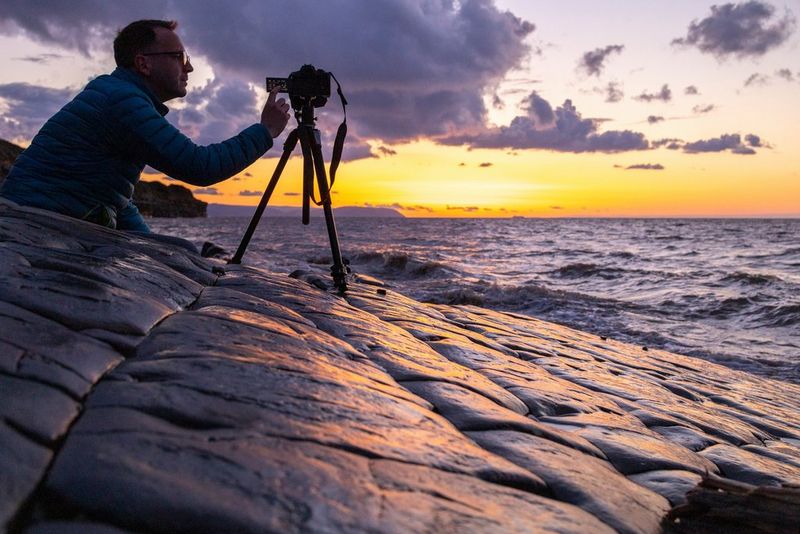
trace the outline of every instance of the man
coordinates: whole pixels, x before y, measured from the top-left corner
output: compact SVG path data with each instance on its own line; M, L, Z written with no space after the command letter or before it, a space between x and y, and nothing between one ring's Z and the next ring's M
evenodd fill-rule
M0 195L21 205L42 208L122 230L149 232L149 228L131 200L134 188L144 167L148 165L170 176L194 185L207 186L227 179L250 165L272 146L274 138L282 132L289 119L289 105L283 98L276 100L276 91L271 92L261 114L261 120L230 139L217 144L197 146L164 118L168 110L164 102L185 96L188 76L193 70L189 57L175 31L175 21L141 20L130 24L119 32L114 42L114 54L117 67L110 75L103 75L90 82L83 91L46 122L27 149L19 156L3 184Z

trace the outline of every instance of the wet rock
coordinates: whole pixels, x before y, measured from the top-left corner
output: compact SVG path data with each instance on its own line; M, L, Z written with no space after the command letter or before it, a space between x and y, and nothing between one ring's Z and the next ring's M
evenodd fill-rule
M442 382L427 381L425 382L403 382L403 386L431 403L439 413L463 432L491 430L514 430L545 438L597 457L603 457L603 453L587 441L577 436L548 427L497 404L471 391L459 386Z
M50 462L53 452L48 448L39 444L5 422L0 422L0 475L0 525L5 526L17 515L29 496L35 489Z
M628 480L617 472L609 463L538 437L509 431L490 431L486 432L468 432L469 436L482 446L531 471L545 480L553 496L559 500L573 504L591 513L619 532L628 533L657 531L660 521L669 508L667 501L651 491Z
M693 451L700 451L713 445L719 443L717 440L698 430L684 426L675 425L673 426L653 426L650 429L672 442L681 445L686 448Z
M112 510L115 523L139 531L209 532L320 531L414 531L466 529L471 530L524 530L529 525L568 532L596 531L611 532L607 527L588 514L566 504L464 476L415 465L368 458L311 442L264 438L207 441L177 436L158 437L140 434L134 441L113 433L101 442L82 437L67 445L62 456L74 457L79 463L71 468L58 468L49 481L49 491L75 499L72 504L101 518ZM81 463L91 465L98 471L94 476L85 476L79 471ZM128 446L134 445L141 455L132 459Z
M764 455L758 454L742 448L735 447L725 444L719 444L708 448L700 453L718 466L721 474L725 477L738 481L758 486L770 486L789 485L800 486L800 467L782 462Z
M687 502L686 495L691 491L699 484L703 478L700 474L679 470L657 470L632 475L628 478L633 481L642 486L646 487L668 499L672 506L677 506Z
M681 446L670 442L655 434L650 435L630 431L597 427L586 427L576 430L577 434L586 439L599 448L618 471L626 475L641 473L647 471L670 469L684 470L702 474L707 472L718 473L717 467L705 458Z

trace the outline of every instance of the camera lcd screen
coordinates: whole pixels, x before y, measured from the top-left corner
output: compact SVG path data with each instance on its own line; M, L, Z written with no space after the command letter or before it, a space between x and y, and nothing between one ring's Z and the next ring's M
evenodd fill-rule
M266 88L267 92L271 92L274 88L278 88L279 92L284 93L288 92L287 85L288 81L287 78L266 77Z

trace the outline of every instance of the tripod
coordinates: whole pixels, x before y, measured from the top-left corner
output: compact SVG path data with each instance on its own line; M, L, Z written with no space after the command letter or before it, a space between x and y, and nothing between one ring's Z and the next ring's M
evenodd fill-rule
M288 136L284 144L284 150L267 187L234 256L229 260L228 264L239 264L290 156L299 140L303 157L303 193L302 224L309 225L310 213L310 200L313 194L313 181L315 173L320 194L320 202L323 208L331 250L333 263L331 270L334 286L343 294L346 290L346 275L347 271L342 258L331 205L330 192L321 146L320 131L315 127L314 106L312 101L304 101L300 107L295 108L298 125Z

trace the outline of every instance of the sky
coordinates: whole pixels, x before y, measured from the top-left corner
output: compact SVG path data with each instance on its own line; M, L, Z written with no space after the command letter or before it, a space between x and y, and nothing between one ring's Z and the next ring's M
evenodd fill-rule
M201 145L225 140L256 121L265 98L264 77L285 76L307 63L334 73L347 96L348 139L332 197L334 205L393 207L408 217L800 217L800 58L800 0L735 2L606 0L356 0L216 1L142 0L138 2L4 0L0 5L0 137L25 146L46 120L94 77L114 70L111 42L119 28L140 18L174 19L194 66L187 98L170 101L168 119ZM264 157L235 177L206 189L189 186L198 198L212 203L257 205L280 154L286 131ZM299 147L283 174L270 204L299 205L302 173ZM336 97L317 113L327 158L343 111ZM149 168L142 179L170 181Z

